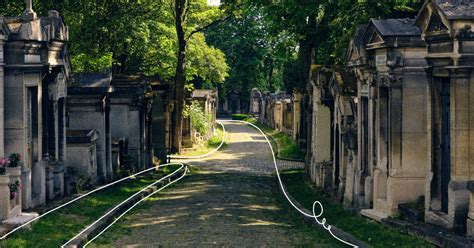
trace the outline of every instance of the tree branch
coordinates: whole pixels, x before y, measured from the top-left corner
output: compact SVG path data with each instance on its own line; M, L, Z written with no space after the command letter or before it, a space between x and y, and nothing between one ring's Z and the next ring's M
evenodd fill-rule
M202 27L196 29L191 32L186 36L186 40L188 40L195 34L199 32L205 31L206 30L220 23L228 20L232 18L233 15L229 15L221 19L216 20Z
M191 0L187 0L186 2L188 3L185 4L185 8L182 20L183 23L186 23L188 16L188 14L191 8L190 4Z

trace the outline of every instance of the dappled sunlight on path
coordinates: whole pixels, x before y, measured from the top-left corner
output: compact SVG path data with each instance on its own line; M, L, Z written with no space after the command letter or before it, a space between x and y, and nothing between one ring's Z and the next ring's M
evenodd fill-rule
M305 240L304 235L291 231L294 223L278 217L284 215L284 211L278 203L276 196L280 194L277 183L273 177L274 169L269 148L263 137L252 128L242 124L226 124L229 134L228 145L222 150L207 158L196 161L185 161L197 167L198 171L184 179L181 183L169 190L160 194L158 201L154 201L152 207L142 210L124 223L129 233L113 242L115 246L141 247L158 246L253 246L291 246L299 244ZM296 167L302 165L295 163L290 165Z

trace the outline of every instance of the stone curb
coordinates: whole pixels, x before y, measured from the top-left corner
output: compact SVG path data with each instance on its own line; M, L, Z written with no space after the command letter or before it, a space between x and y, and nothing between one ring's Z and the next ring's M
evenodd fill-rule
M355 237L351 234L345 231L334 226L331 226L332 233L341 239L345 241L353 244L361 248L369 248L370 246L362 241L361 241ZM312 211L310 211L303 206L295 199L288 193L287 193L292 202L299 208L304 212L309 214L312 215ZM319 223L317 223L315 219L310 217L304 216L306 222L310 223L320 229L326 232L328 231L322 227ZM332 221L327 219L328 223Z
M305 160L301 159L296 159L288 158L277 156L275 157L279 160L285 161L296 162L306 163L305 162Z
M168 178L164 181L160 182L154 186L149 188L133 198L129 200L120 207L113 211L103 219L88 229L88 230L78 237L70 242L66 247L71 248L76 248L83 247L89 240L93 238L114 221L116 217L120 215L128 209L134 204L154 192L159 188L182 176L185 170L181 171L183 172L179 172Z
M402 233L410 234L418 237L436 246L441 247L471 248L474 247L474 243L466 237L458 235L451 234L449 231L440 229L440 227L437 227L426 224L418 223L420 224L412 223L407 221L396 219L390 219L382 219L382 224L386 226L391 228L395 228L399 229Z

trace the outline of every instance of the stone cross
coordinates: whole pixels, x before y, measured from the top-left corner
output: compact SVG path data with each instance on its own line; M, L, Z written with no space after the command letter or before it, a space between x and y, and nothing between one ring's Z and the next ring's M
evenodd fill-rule
M32 21L36 19L36 14L33 10L32 4L32 0L25 0L26 8L22 16L22 19L25 21Z
M32 10L32 0L25 0L26 6L26 10Z

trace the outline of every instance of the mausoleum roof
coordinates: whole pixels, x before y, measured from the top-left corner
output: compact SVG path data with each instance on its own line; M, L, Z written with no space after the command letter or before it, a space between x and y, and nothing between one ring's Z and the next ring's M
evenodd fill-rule
M364 34L367 28L367 25L358 25L356 28L356 29L353 40L355 46L360 47L365 45L364 42Z
M7 26L9 30L12 39L16 40L39 41L68 41L69 37L68 31L68 27L64 23L59 15L58 11L50 10L47 17L38 17L35 19L29 20L25 20L21 17L0 17Z
M382 36L420 36L420 31L418 27L414 25L415 21L414 19L390 19L384 20L372 19L371 21L378 31Z
M439 9L443 12L447 19L474 19L474 0L435 0L435 2Z
M110 73L78 73L80 74L75 74L73 77L73 82L74 86L81 87L109 87L111 83L112 79L112 77Z

